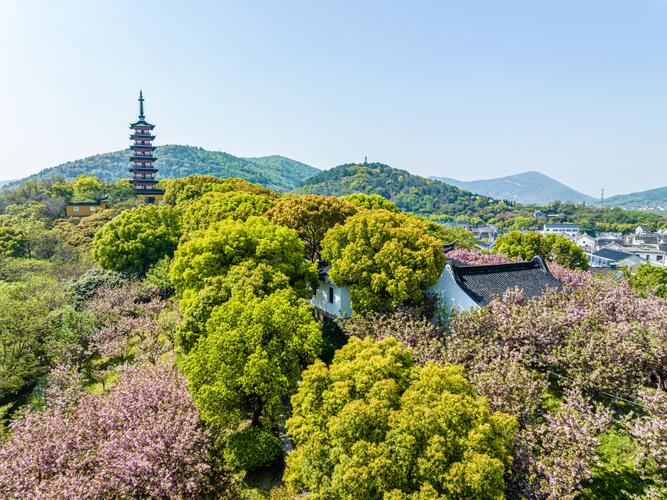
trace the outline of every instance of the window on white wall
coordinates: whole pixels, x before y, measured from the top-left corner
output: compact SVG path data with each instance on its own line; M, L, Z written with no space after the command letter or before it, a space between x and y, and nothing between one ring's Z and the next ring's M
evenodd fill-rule
M329 287L329 294L328 292L329 299L329 303L334 303L334 289L331 287Z

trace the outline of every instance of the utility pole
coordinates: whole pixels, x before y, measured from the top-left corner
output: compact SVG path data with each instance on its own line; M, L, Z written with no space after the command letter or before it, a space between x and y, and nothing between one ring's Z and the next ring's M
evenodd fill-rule
M601 193L601 208L604 208L604 188L602 188Z

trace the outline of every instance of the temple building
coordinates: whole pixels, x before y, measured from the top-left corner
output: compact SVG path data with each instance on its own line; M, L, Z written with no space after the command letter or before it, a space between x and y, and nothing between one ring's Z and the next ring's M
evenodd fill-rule
M147 204L162 205L164 201L164 191L157 188L157 180L155 176L158 170L154 165L156 158L152 153L156 148L151 144L155 137L152 133L155 125L149 123L145 120L144 107L144 100L142 92L140 90L139 101L139 112L138 121L129 125L133 132L129 137L133 142L130 147L132 151L130 158L132 178L130 181L133 184L136 196Z

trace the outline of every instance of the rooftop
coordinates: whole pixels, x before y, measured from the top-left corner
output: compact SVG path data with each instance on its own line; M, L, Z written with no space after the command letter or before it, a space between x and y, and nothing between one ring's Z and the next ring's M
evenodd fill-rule
M535 257L530 261L526 262L473 266L469 266L450 259L449 263L456 281L463 291L479 305L487 305L496 297L503 295L509 289L518 288L522 289L527 297L531 298L539 295L549 288L561 289L562 285L559 280L552 275L544 261L539 257Z
M591 254L593 255L615 261L620 261L633 256L632 254L610 248L603 248Z

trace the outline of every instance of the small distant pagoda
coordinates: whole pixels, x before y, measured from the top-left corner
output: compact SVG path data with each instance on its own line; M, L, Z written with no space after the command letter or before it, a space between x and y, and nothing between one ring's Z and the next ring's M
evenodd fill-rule
M130 171L133 175L130 181L134 186L135 193L139 198L147 204L162 205L163 203L164 191L157 188L157 180L154 178L158 170L154 165L156 159L152 152L157 148L151 144L155 137L152 133L155 125L149 123L145 120L144 109L144 100L142 92L140 90L139 99L139 112L138 121L129 125L133 132L130 138L133 142L130 147L132 151L130 159L131 165Z

